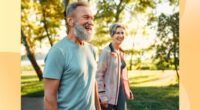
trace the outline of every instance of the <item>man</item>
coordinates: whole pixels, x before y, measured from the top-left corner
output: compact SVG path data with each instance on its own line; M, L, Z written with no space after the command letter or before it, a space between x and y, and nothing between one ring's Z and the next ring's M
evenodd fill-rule
M44 77L44 106L45 110L99 110L100 108L99 100L98 95L95 78L96 66L95 56L95 52L92 46L87 43L91 38L93 31L93 16L88 4L83 2L77 2L69 5L66 11L66 20L68 27L69 31L67 36L54 45L50 50L45 60L45 65L43 77Z

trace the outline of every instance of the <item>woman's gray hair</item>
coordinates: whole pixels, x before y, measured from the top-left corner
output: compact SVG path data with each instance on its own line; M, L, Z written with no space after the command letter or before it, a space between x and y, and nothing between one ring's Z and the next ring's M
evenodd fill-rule
M65 17L69 16L73 16L72 15L74 11L77 7L82 6L89 7L89 4L86 2L80 1L82 2L75 2L71 4L67 7L66 6L65 13Z
M116 24L112 24L109 29L110 36L112 37L116 32L117 28L123 28L125 31L125 26L121 24L117 23Z

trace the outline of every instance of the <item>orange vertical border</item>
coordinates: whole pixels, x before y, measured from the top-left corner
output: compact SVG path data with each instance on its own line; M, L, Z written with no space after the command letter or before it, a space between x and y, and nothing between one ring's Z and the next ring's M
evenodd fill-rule
M0 110L20 110L20 83L20 5L20 0L1 0L0 3L0 16L1 14L0 21Z
M200 9L200 1L198 0L180 0L180 74L181 78L180 83L180 110L200 110L199 102L200 96L200 87L199 89L198 85L200 82L200 69L199 63L200 61L200 48L199 50L200 44L200 15L198 14Z

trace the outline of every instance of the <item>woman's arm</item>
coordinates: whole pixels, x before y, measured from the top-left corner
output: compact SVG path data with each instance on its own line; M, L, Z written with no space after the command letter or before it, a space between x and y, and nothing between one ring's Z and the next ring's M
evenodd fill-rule
M130 88L128 77L128 72L126 66L122 71L122 76L123 88L126 96L128 100L130 100L134 99L133 93L132 92Z
M107 70L108 62L108 57L107 53L108 54L106 50L104 49L103 49L99 58L97 69L96 78L98 88L99 96L102 104L102 102L107 102L108 100L107 95L106 97L105 82L105 74Z

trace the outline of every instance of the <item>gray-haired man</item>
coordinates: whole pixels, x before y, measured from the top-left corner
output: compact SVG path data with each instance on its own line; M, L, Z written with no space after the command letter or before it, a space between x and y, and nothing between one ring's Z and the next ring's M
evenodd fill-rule
M44 75L43 73L44 81L44 87L45 91L44 102L45 102L44 106L45 110L93 110L100 109L100 107L98 95L95 78L96 66L95 56L96 56L94 49L91 45L86 42L91 39L93 30L93 15L90 9L88 4L83 2L75 2L77 3L70 4L66 11L66 20L68 27L69 31L67 36L61 40L51 48L46 58L45 62Z

